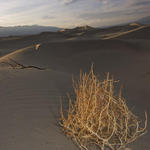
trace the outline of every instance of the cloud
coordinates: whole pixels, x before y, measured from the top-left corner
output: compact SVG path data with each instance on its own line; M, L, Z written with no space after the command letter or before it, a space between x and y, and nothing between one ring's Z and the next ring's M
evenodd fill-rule
M55 19L57 17L46 15L41 18L46 20L49 19Z
M64 2L62 3L66 5L71 4L78 1L83 1L81 0L61 0ZM109 0L93 0L94 3L95 2L103 2L103 4L107 4ZM86 1L85 2L86 4ZM92 0L91 0L91 1L92 1Z
M37 24L58 26L62 26L69 27L77 25L89 24L99 26L107 24L111 25L112 23L115 24L122 22L126 22L140 18L146 16L150 14L150 0L94 0L34 0L30 1L24 0L0 0L0 26L10 25Z
M96 2L103 2L101 3L105 4L109 3L109 0L96 0Z
M63 4L67 5L75 2L79 0L62 0L63 2Z
M91 22L91 24L98 26L105 25L110 24L108 25L122 23L126 23L137 20L138 19L142 17L147 15L150 11L149 8L150 0L146 0L140 1L142 0L136 0L132 1L128 0L126 2L121 0L107 0L104 2L105 0L97 0L97 2L102 2L98 7L98 3L96 8L96 6L95 5L95 9L92 10L90 9L79 14L78 13L78 18L79 18L86 22Z
M150 5L150 0L147 0L143 1L136 1L134 4L133 2L133 6L139 6Z

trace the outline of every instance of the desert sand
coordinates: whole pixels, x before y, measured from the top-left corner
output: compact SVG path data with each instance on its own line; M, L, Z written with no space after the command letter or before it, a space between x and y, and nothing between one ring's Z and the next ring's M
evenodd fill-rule
M58 122L59 120L60 98L62 99L64 109L67 109L68 103L65 93L70 92L73 96L72 79L72 75L76 79L79 77L80 69L84 71L88 72L92 63L94 64L95 72L99 75L100 79L104 78L108 71L116 80L120 80L120 84L123 88L123 94L130 109L144 120L144 111L147 111L148 115L148 132L150 129L149 121L150 111L150 52L150 27L146 28L141 28L133 32L123 35L116 36L112 38L112 33L119 32L117 30L106 29L103 31L96 31L92 30L81 34L70 34L70 32L64 33L45 33L32 36L1 38L0 41L0 121L0 150L77 150L78 148L72 141L63 134ZM129 146L132 150L150 150L150 145L149 143L150 137L149 131L147 134L140 138ZM44 68L44 70L40 70L35 68L27 68L23 69L17 68L13 68L5 62L13 63L11 59L16 61L24 65L28 66L32 65L37 67ZM107 40L102 38L111 34L111 35ZM35 48L36 44L40 44L37 50ZM120 26L118 30L120 31Z

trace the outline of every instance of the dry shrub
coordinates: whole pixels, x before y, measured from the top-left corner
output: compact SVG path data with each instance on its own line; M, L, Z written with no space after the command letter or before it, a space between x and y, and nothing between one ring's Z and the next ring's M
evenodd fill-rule
M94 73L92 67L89 74L83 73L81 71L79 81L75 83L73 80L74 91L76 96L74 102L72 100L70 96L68 96L69 100L69 107L66 118L62 110L62 104L61 107L61 119L60 123L62 127L65 134L73 139L80 148L85 150L98 149L103 150L107 149L114 150L119 150L126 147L126 145L132 142L142 135L146 133L147 121L147 114L145 113L146 118L144 123L144 127L142 127L141 123L138 119L138 117L133 114L129 109L125 101L120 92L116 97L114 91L114 86L116 82L112 77L111 80L108 72L106 80L100 81Z

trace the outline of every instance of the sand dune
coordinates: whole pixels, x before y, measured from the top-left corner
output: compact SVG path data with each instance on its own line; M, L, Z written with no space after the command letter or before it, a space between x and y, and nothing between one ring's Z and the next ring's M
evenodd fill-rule
M58 124L59 114L59 105L60 97L62 97L64 108L67 108L66 92L72 92L72 74L76 79L79 75L80 69L84 71L89 71L91 64L94 63L96 73L100 74L102 79L106 73L109 72L118 80L119 79L124 88L123 93L130 108L136 107L132 110L141 116L144 114L144 110L147 110L149 116L150 100L149 102L150 92L150 77L148 73L150 70L150 53L147 48L142 45L143 44L137 45L136 40L125 40L121 39L103 40L80 40L72 41L62 40L61 42L56 40L52 42L48 40L44 42L43 38L39 39L37 35L34 43L34 37L29 40L28 46L27 43L22 45L23 40L17 40L13 43L11 45L14 50L9 51L10 49L4 43L0 49L3 51L8 50L7 55L0 57L0 120L1 120L0 127L0 150L70 150L76 150L78 149L72 142L64 136ZM47 68L46 70L28 69L13 69L8 65L1 64L1 62L5 62L10 61L10 58L25 65L32 65ZM150 135L147 134L131 145L132 150L149 150L150 148L149 141ZM35 49L35 43L39 43L41 44L37 51ZM150 128L148 124L148 131ZM145 40L143 39L141 43Z
M146 26L141 26L139 27L128 31L117 33L115 33L107 37L103 38L104 40L116 38L121 36L129 34L133 32L135 32L144 28L146 28Z

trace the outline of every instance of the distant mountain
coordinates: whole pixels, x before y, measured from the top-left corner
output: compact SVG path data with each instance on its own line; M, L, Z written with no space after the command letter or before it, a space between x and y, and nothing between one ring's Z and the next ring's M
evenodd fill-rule
M85 26L81 26L70 29L63 29L59 31L61 32L83 32L93 30L94 28L87 25Z
M60 28L49 26L45 26L34 25L30 26L22 26L6 27L0 27L0 37L13 36L29 35L38 34L42 32L56 32L60 30Z
M140 27L141 25L135 22L128 24L131 26Z
M142 18L136 21L137 23L144 24L150 24L150 16L148 16L143 18Z

